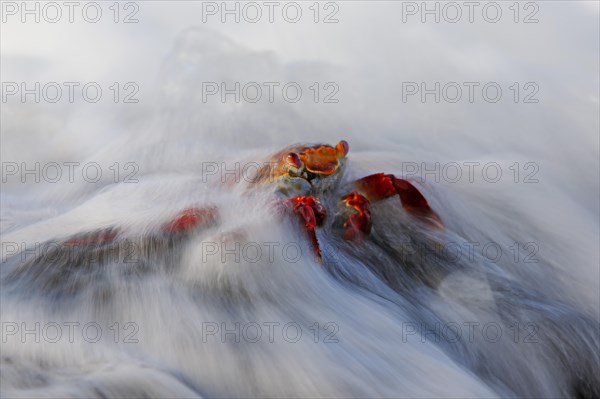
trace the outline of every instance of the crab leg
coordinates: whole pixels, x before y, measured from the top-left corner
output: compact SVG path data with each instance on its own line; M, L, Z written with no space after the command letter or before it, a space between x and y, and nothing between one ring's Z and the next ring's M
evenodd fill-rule
M343 224L344 234L344 238L347 240L352 240L369 234L371 230L371 216L369 200L363 195L355 191L343 197L342 200L345 205L344 220Z
M113 241L117 238L118 234L118 230L112 228L105 229L72 237L63 242L63 245L70 247L74 247L82 245L99 244L107 243Z
M164 224L161 228L161 232L170 235L186 232L194 228L209 224L215 220L217 211L215 207L209 207L205 208L189 208L182 211L172 220ZM114 227L74 236L64 241L63 245L71 247L86 245L99 245L113 242L118 238L120 231Z
M208 207L206 208L189 208L180 212L175 219L162 226L162 231L169 234L179 233L187 231L194 228L209 224L215 221L217 215L217 211L216 207Z
M296 196L289 199L288 202L292 207L293 212L299 216L301 222L303 223L316 255L320 260L321 253L316 234L315 228L323 223L326 215L326 211L323 205L319 202L317 198L313 196Z
M344 234L347 239L351 239L357 236L359 232L368 235L371 227L370 202L376 202L395 195L399 196L403 207L407 212L434 227L442 229L444 225L437 213L430 207L426 199L414 185L407 180L398 178L391 174L378 173L367 176L353 183L356 190L342 198L350 214L344 224Z

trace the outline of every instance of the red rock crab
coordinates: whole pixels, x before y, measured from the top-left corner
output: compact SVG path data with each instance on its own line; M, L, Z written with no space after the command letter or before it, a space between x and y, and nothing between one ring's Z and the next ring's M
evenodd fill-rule
M269 162L259 169L257 174L250 184L264 186L270 183L286 208L298 216L313 246L315 252L320 258L320 248L316 233L316 229L323 224L329 213L333 212L334 224L346 240L357 240L369 235L372 225L370 208L372 203L397 195L405 211L433 228L442 229L443 224L440 218L417 188L409 181L390 174L378 173L369 175L339 187L349 149L348 143L343 140L334 146L324 144L292 145L274 154ZM177 217L162 226L162 231L167 234L176 234L196 228L214 221L219 211L215 206L203 208L191 208L181 211ZM67 246L75 245L110 242L118 236L118 230L111 230L76 236L64 242ZM332 191L344 193L341 197L330 199Z

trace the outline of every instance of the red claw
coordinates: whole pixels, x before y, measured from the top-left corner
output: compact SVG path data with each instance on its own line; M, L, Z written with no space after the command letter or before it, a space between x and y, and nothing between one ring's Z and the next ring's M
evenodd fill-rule
M443 223L438 215L429 205L426 199L414 185L407 180L397 178L391 174L378 173L361 178L355 182L357 188L369 201L374 202L387 198L396 194L399 195L403 207L406 211L437 228L443 228Z

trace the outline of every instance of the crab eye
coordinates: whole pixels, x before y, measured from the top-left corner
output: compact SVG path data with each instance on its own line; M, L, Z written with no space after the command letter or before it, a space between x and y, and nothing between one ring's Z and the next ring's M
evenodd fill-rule
M336 150L338 157L345 157L347 154L349 150L349 146L347 142L348 141L342 140L336 145Z
M291 152L286 156L286 163L294 167L295 168L300 168L302 164L302 162L300 158L297 153Z

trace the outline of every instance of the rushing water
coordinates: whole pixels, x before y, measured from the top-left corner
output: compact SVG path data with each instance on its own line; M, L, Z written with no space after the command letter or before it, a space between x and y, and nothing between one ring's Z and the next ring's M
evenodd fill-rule
M383 64L370 56L396 42L388 36L354 68L312 62L286 63L274 54L254 50L206 28L182 31L161 64L152 100L120 114L110 107L80 107L78 117L58 107L3 103L3 151L3 161L79 161L70 182L66 176L54 183L20 184L20 173L9 176L2 189L1 317L2 321L2 395L6 397L194 397L198 396L351 397L484 397L507 396L552 397L598 397L600 393L598 178L598 77L586 80L598 64L597 56L587 63L565 66L562 77L537 74L539 87L545 88L542 104L462 104L420 104L403 107L397 93L404 76L416 69L393 56ZM346 242L329 219L317 234L323 253L322 261L317 260L300 225L279 206L271 185L252 184L252 172L278 150L296 142L336 143L343 138L351 144L341 183L380 171L413 178L445 224L444 230L431 229L408 215L395 197L373 205L373 232L367 240ZM333 76L340 89L340 104L268 102L205 102L201 82L297 81L307 92L313 81L326 82ZM218 218L190 233L165 235L163 229L182 209L218 207ZM60 243L77 235L110 229L120 232L119 242L60 248ZM581 56L598 44L597 36L584 43L555 42L557 51ZM437 27L431 37L417 29L440 55L446 47L444 27ZM82 178L82 166L93 162L99 165L104 175L94 184ZM323 203L333 206L344 193L341 184L324 193ZM570 17L588 21L598 11L585 8ZM550 28L559 26L559 9L545 14ZM418 46L404 37L397 46L415 52ZM468 65L455 53L455 68ZM525 67L508 65L518 76Z

